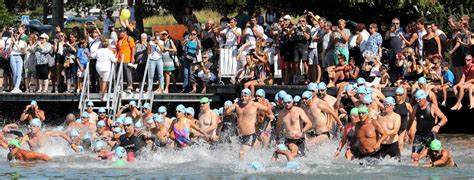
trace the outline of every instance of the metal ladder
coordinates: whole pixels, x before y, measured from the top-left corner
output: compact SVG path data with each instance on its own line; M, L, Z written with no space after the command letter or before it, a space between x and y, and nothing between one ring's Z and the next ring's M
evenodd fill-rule
M90 96L90 86L89 65L90 63L88 62L84 71L83 84L81 92L78 108L79 109L81 114L83 113L87 105L86 101L88 101Z

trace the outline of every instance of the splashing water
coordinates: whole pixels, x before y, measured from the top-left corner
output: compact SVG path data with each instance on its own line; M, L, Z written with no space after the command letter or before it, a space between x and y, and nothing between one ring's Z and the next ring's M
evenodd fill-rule
M145 149L135 162L129 163L126 167L118 168L113 165L113 161L99 161L95 159L96 155L90 152L80 153L73 152L62 138L51 138L46 146L37 151L50 155L54 159L50 162L25 163L15 162L9 162L4 158L0 160L0 175L4 177L37 178L41 177L52 178L190 178L202 179L217 178L242 178L253 177L285 179L303 178L334 179L380 179L384 178L397 179L412 179L443 178L447 177L474 178L474 149L472 143L474 136L462 135L446 135L441 137L444 146L451 151L460 168L432 168L412 167L410 158L411 146L407 146L403 149L401 163L397 160L387 158L368 165L359 165L368 162L364 160L347 161L342 156L337 159L333 157L338 141L333 140L315 147L307 147L306 156L295 159L300 167L296 169L290 169L286 167L286 158L282 157L276 162L270 160L274 149L251 149L245 156L243 161L237 160L240 147L235 138L232 144L220 144L216 150L209 150L209 145L202 143L183 150L160 149L154 152ZM263 167L255 169L249 165L255 161L261 163ZM8 150L0 149L0 156L6 157Z

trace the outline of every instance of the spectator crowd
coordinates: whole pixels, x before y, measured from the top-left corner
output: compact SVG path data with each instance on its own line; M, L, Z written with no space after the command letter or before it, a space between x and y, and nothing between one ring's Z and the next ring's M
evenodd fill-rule
M183 88L177 92L186 93L206 92L209 84L230 83L251 89L251 95L255 96L255 85L272 85L277 83L276 78L281 78L281 85L299 85L323 82L342 93L351 84L364 83L369 87L380 90L385 87L407 87L414 93L419 87L435 96L442 91L443 97L439 104L446 107L447 90L452 88L457 98L457 103L450 109L457 110L463 108L461 103L466 89L469 94L470 108L474 108L474 65L471 60L474 49L474 36L469 16L449 17L447 22L448 32L441 30L439 24L422 19L404 23L395 17L387 29L382 29L380 23L365 22L358 23L343 19L333 21L307 11L295 21L292 16L270 10L263 14L258 9L253 15L249 15L240 7L235 17L229 17L227 11L220 20L209 19L206 23L200 24L190 8L186 8L182 21L187 29L180 42L178 37L171 37L167 30L150 34L141 33L137 30L135 21L126 19L113 19L111 11L107 11L106 16L100 19L104 25L102 31L93 23L87 23L80 27L74 27L69 33L57 26L53 37L43 33L30 32L23 26L3 29L0 44L0 63L3 70L3 92L19 93L26 92L51 93L80 93L86 70L89 70L91 91L100 93L106 99L108 84L119 63L123 63L123 76L126 83L124 89L125 93L139 92L142 79L146 79L146 90L158 93L171 93L170 82L183 81ZM437 98L433 97L431 102L437 103ZM116 20L121 26L116 29Z

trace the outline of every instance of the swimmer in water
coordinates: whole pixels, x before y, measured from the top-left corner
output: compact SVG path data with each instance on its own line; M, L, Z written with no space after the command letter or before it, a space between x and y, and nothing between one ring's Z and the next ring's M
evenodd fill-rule
M435 139L431 141L430 146L429 148L420 153L420 159L426 157L427 155L430 159L429 163L423 166L425 167L457 167L457 165L454 161L450 152L450 151L445 148L443 148L441 143L439 140Z
M26 150L21 149L20 141L16 139L12 139L9 143L8 148L9 148L9 152L7 156L7 159L10 161L16 159L14 160L25 161L38 161L36 160L48 161L50 160L49 156L48 156L44 154Z
M206 97L202 97L200 101L200 105L199 122L200 128L204 131L206 135L210 137L210 142L211 144L219 140L219 136L218 138L216 131L218 122L218 116L215 112L210 109L210 104L211 100Z
M182 105L181 104L176 107L176 117L177 119L173 122L169 131L171 132L172 131L174 135L175 143L176 147L181 148L188 147L191 145L191 141L190 136L191 129L193 129L203 135L203 137L208 138L208 135L189 119L185 117L186 108Z
M265 111L259 111L257 116L258 120L257 121L257 125L259 137L260 138L262 142L261 142L263 147L269 147L270 145L270 141L272 129L272 122L273 122L275 118L272 111L269 113ZM258 89L255 94L256 100L261 104L265 106L270 109L272 109L272 106L269 100L265 98L266 92L262 89Z
M34 150L43 147L49 137L60 137L67 141L72 149L77 152L79 152L78 148L72 141L64 132L42 131L41 129L42 123L39 119L35 118L34 118L31 122L28 128L29 128L30 132L25 135L21 140L21 144L29 143L28 144L30 148L30 149Z
M271 113L271 108L263 105L257 102L252 101L251 93L250 89L244 88L241 93L241 99L224 110L224 116L236 111L237 116L237 120L241 146L239 153L239 159L243 161L245 153L252 147L255 146L256 141L258 137L257 137L256 133L256 129L257 115L259 110L264 112Z
M352 149L358 147L355 145L357 138L356 139L355 128L355 124L359 122L360 121L359 116L359 112L358 108L352 108L350 112L350 120L349 124L345 127L343 136L336 151L335 156L337 158L345 145L347 144L345 155L346 160L353 160L354 158L353 154L352 153Z

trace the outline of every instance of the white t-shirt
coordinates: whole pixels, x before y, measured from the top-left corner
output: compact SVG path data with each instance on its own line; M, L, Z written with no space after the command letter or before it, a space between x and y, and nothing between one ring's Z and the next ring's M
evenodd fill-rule
M162 57L162 51L158 45L157 44L156 45L154 41L150 41L151 53L149 57L150 57L150 60L160 60ZM158 40L158 42L160 45L164 45L164 41L160 40Z
M9 46L6 46L6 50L8 51L12 51L10 53L10 55L20 55L22 54L21 49L26 48L27 45L25 41L21 40L18 40L18 45L15 45L11 46L12 42L12 40L13 39L9 38L6 44Z
M226 28L220 32L224 34L225 34L226 38L226 41L224 45L228 45L229 46L233 45L237 45L238 39L237 37L230 28ZM240 28L238 27L234 27L233 30L235 30L240 34L242 34L242 32Z
M98 50L101 44L101 42L99 38L96 38L95 40L90 37L89 36L89 41L90 49L91 53L93 53Z
M247 40L250 41L256 42L256 37L253 32L252 29L248 28L246 28ZM258 25L256 25L256 31L261 34L263 35L263 39L266 39L266 35L264 34L264 30L262 26Z
M110 48L100 48L91 54L92 57L96 59L97 59L96 68L97 71L110 71L112 63L113 62L117 62L117 58L114 53Z
M423 38L427 33L427 31L425 30L421 31L423 32L418 31L418 39L419 55L422 55L423 53L422 54L423 50Z
M318 35L318 34L321 30L322 29L318 26L316 27L312 27L311 30L311 38L312 36L311 42L309 46L309 48L317 48L317 45L318 43L312 40L315 39L316 39Z

